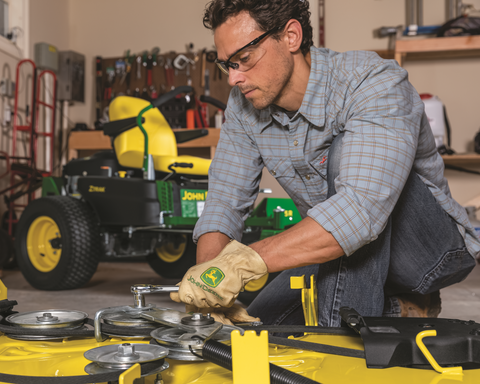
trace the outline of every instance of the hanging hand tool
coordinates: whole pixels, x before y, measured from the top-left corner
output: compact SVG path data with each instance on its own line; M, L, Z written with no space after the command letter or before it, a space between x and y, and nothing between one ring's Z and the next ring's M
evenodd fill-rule
M154 49L153 47L151 54L153 62L153 65L154 67L158 65L159 64L159 60L160 60L164 59L162 57L158 58L158 56L160 52L160 48L156 47ZM160 65L163 65L163 63L160 63Z
M206 121L205 120L202 114L202 104L195 96L195 104L197 108L195 111L195 116L196 122L198 127L203 128L207 127Z
M193 60L182 54L180 54L176 56L173 62L173 64L177 69L182 70L186 69L188 65L190 65L195 64L194 60Z
M172 90L175 88L174 85L174 71L172 65L172 60L169 56L166 60L166 63L164 67L165 71L165 76L168 90Z
M111 100L112 96L112 86L114 82L115 78L115 68L113 67L108 67L106 68L107 80L107 86L105 87L104 94L104 100Z
M136 65L137 75L137 79L141 79L142 69L142 57L139 55L136 59Z
M200 103L201 107L201 111L203 119L206 124L205 126L209 126L209 118L208 103ZM205 76L205 82L204 95L206 96L210 96L210 78L209 69L205 69L205 73L204 78Z
M125 63L126 61L126 78L125 78L127 90L126 91L129 96L130 93L130 86L131 74L132 64L134 60L134 55L130 55L130 51L128 49L126 56Z
M192 81L190 75L190 66L195 64L195 61L186 56L182 54L180 54L174 59L173 63L174 67L179 70L183 70L186 69L187 81L187 85L191 86L192 85Z
M210 63L214 63L218 56L216 51L208 51L206 54L206 60ZM222 78L222 72L218 66L216 65L215 64L214 75L214 80L217 80L217 75L218 77L218 79L221 80Z
M124 82L126 77L126 64L124 60L122 59L120 59L115 61L115 69L116 77L120 79L119 85L120 84L121 86Z
M155 86L153 85L151 85L150 88L150 96L153 101L155 99L158 98L158 93Z
M146 85L150 87L153 83L153 59L152 55L148 55L144 64L146 67L147 72L146 81Z
M148 51L144 51L142 54L142 63L144 67L147 67L147 63L149 54Z
M201 54L202 56L202 63L201 72L202 72L200 77L201 79L201 87L205 87L205 79L206 61L206 49L203 49Z
M96 114L97 120L99 120L101 116L101 112L102 90L102 80L103 76L102 67L102 58L98 55L96 58L96 104L97 102L96 109Z
M189 55L187 56L193 55L193 58L191 63L192 65L192 69L195 70L196 68L196 63L198 62L199 58L198 53L194 51L194 44L192 43L188 44L187 43L186 49L187 47L187 52Z

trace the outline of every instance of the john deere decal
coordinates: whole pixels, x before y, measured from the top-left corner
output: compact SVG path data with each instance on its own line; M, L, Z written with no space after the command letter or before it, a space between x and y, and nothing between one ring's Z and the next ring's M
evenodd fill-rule
M214 267L212 267L203 272L203 273L200 277L203 282L207 285L213 288L217 287L224 278L225 276L223 272L219 269Z

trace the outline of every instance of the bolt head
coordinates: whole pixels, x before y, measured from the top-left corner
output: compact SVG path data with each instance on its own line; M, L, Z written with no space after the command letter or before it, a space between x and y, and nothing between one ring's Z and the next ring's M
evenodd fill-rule
M132 344L128 343L125 343L118 346L118 354L121 356L132 356L135 352L135 348Z

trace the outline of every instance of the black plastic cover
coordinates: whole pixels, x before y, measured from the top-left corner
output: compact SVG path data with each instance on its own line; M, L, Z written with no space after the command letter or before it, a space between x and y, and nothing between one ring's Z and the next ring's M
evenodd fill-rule
M110 177L80 177L78 180L78 189L84 199L93 207L99 218L101 225L136 226L159 225L160 205L158 199L156 182L142 179Z
M364 343L366 359L366 363L369 368L384 368L398 366L424 366L431 367L428 361L417 345L415 339L420 332L427 330L436 330L438 336L424 337L423 342L438 364L442 366L461 366L465 369L480 367L480 324L473 321L468 321L452 319L428 318L363 317L351 308L342 308L340 312L342 320L359 333Z

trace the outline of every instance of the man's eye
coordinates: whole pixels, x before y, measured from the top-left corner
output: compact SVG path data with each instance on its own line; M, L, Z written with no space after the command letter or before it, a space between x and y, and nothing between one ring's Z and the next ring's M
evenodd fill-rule
M250 58L250 54L246 54L242 55L240 58L239 56L239 60L241 63L245 63L248 62Z

